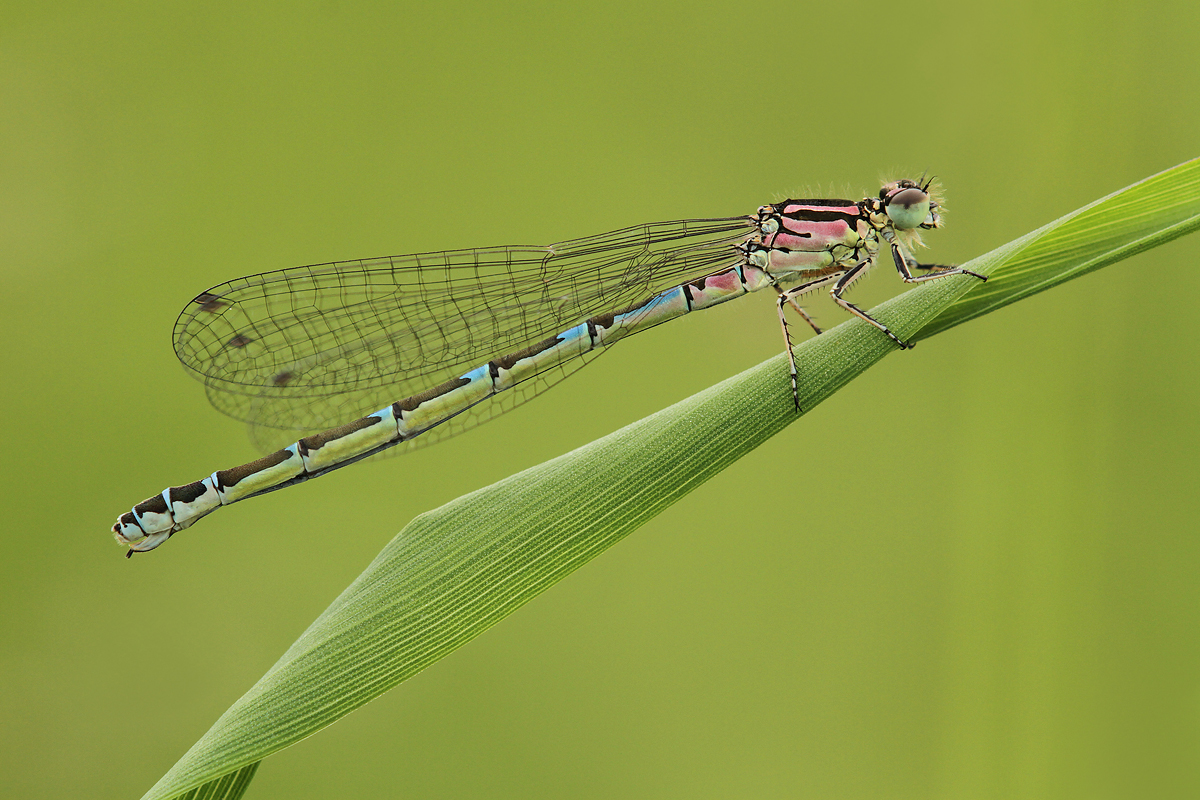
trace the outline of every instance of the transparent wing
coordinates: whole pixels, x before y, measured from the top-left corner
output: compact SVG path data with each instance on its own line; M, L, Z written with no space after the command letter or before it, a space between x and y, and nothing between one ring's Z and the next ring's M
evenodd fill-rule
M600 313L618 311L664 289L737 261L732 247L750 235L747 217L653 223L544 247L518 246L450 251L298 267L239 278L199 294L182 312L174 328L174 347L181 362L205 384L210 402L223 413L262 427L305 433L331 427L457 376L489 360L524 347ZM443 438L494 416L493 411L472 411L444 426ZM530 383L544 386L589 361L581 358ZM504 411L529 395L536 385L488 404ZM252 437L267 447L277 440L260 432Z

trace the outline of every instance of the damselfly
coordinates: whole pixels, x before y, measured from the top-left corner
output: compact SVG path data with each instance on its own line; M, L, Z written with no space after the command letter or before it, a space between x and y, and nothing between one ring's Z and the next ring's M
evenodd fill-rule
M778 315L791 363L792 394L800 410L785 307L791 307L819 334L820 330L796 301L802 293L828 286L835 303L874 326L903 349L912 346L842 296L886 248L905 283L914 283L956 274L979 275L960 268L918 263L910 251L920 243L920 230L940 227L939 205L929 183L899 180L860 201L822 199L792 200L763 206L752 216L653 223L544 247L519 246L450 251L291 268L236 279L195 296L176 321L173 346L182 363L205 383L210 401L220 411L248 422L261 447L271 430L306 432L326 428L260 459L154 495L119 517L112 532L132 552L149 551L218 507L315 477L421 436L419 444L450 436L514 407L589 361L602 347L676 317L769 287L778 294ZM351 422L344 422L396 397L402 398Z

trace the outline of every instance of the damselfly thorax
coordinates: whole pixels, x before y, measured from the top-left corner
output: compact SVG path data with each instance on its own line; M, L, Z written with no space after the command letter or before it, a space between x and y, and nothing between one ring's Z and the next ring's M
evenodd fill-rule
M792 200L763 206L752 216L651 223L548 246L516 246L439 252L298 267L243 277L205 291L191 301L175 323L174 342L178 358L204 385L215 408L248 423L258 444L271 444L277 431L310 434L258 460L159 493L120 516L112 531L130 554L150 550L220 506L298 483L414 440L417 445L452 436L516 406L573 372L615 341L675 318L768 287L777 293L778 318L787 348L795 410L800 411L796 369L785 310L789 306L819 334L820 330L796 300L804 293L827 286L836 304L876 327L902 349L912 346L842 295L887 249L904 282L913 283L970 272L961 268L919 263L912 255L921 231L940 227L939 204L930 185L901 179L860 201L826 199Z

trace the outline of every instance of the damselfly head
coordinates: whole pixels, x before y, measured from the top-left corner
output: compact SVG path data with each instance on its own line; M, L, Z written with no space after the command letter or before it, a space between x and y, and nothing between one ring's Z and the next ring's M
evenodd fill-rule
M887 215L897 230L932 229L940 226L940 218L937 212L938 204L931 196L932 178L922 185L910 180L898 180L885 185L880 192L880 197Z

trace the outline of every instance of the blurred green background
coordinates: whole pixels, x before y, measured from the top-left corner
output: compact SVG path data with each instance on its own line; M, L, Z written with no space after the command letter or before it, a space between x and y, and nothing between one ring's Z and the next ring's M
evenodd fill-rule
M1194 0L1145 4L314 3L6 3L0 24L0 407L6 427L0 485L6 531L0 624L0 796L139 797L281 653L411 516L612 431L779 352L772 298L754 297L639 335L553 392L482 428L431 449L350 470L219 513L152 555L126 561L107 532L115 516L150 494L253 457L240 425L214 412L170 351L171 324L196 292L240 274L315 262L469 246L555 241L651 220L743 214L786 195L876 192L880 176L933 170L947 186L949 227L929 237L933 261L961 262L1145 176L1200 154L1200 11ZM959 328L883 363L702 489L735 505L692 496L459 652L329 729L265 762L249 797L1128 797L1200 795L1198 332L1200 238L1191 236ZM900 290L894 270L881 269L852 296L871 304ZM826 298L808 304L827 326L845 318Z

